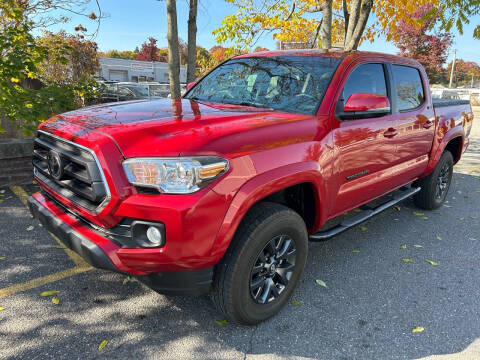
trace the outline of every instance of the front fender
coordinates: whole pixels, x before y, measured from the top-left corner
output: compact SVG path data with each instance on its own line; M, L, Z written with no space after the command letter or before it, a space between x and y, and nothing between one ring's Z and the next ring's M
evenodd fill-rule
M243 185L234 196L230 204L211 250L211 256L218 258L222 257L229 245L240 223L244 216L253 205L265 197L288 187L302 183L312 183L316 197L316 207L315 228L324 221L325 215L325 205L319 200L325 197L325 184L321 169L318 162L310 161L295 163L270 170L252 178Z

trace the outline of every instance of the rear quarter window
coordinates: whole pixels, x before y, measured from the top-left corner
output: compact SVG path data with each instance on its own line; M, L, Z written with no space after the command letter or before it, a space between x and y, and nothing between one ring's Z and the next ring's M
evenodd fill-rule
M425 100L425 95L421 76L419 70L412 67L400 65L393 65L393 75L395 86L395 95L399 111L406 111L415 109L422 105Z

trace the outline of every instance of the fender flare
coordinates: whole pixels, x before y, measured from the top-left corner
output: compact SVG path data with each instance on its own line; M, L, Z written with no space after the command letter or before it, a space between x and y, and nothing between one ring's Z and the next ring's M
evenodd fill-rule
M302 183L312 183L316 199L316 207L315 228L320 223L325 216L325 204L319 200L325 197L325 184L321 169L318 162L310 161L305 162L294 163L271 170L254 177L247 182L237 191L230 204L212 247L211 252L212 257L220 259L226 251L242 219L254 204L269 195L288 187Z
M449 142L456 138L461 138L461 147L462 149L465 139L464 128L460 125L454 127L447 131L447 132L443 137L436 147L433 147L430 159L424 174L420 177L424 177L430 174L435 168L440 158Z

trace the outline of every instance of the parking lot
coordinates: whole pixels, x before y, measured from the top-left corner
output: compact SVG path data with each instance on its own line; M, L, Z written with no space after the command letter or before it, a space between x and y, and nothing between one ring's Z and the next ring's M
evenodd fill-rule
M436 211L426 212L417 209L410 199L359 226L323 243L310 243L308 263L302 280L289 305L276 317L256 327L244 327L225 322L207 297L173 297L160 295L124 276L93 269L59 243L31 217L24 203L27 195L37 190L35 184L24 184L0 189L0 316L0 359L90 359L97 358L120 359L142 358L161 359L246 359L310 358L321 359L480 359L480 113L477 112L469 150L455 167L455 173L447 204ZM316 279L324 280L326 287L317 285ZM59 291L43 297L45 291ZM54 296L59 300L58 305L51 301ZM424 331L411 332L418 327Z

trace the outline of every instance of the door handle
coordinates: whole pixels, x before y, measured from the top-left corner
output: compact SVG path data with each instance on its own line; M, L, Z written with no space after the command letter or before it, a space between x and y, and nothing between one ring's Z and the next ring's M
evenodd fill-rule
M397 129L393 128L389 128L388 130L383 133L384 137L391 138L392 138L398 134L398 133Z
M427 122L423 123L423 127L426 129L428 129L435 124L433 123L435 122L433 122L429 120Z

